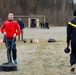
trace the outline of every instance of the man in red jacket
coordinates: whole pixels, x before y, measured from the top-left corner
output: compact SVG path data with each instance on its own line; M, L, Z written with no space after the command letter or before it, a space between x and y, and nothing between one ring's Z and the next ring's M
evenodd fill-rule
M17 56L16 49L16 36L20 34L20 27L17 22L13 20L14 16L14 14L13 13L9 13L8 16L8 20L6 20L2 23L1 27L1 31L4 35L5 37L5 41L7 49L7 55L8 63L12 63L11 53L11 49L12 51L13 59L15 64L17 64L17 59L16 61Z

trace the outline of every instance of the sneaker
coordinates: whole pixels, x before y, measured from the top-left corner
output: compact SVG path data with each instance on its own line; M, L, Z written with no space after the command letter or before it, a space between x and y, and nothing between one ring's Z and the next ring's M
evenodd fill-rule
M17 64L17 60L14 60L14 63Z
M73 72L75 71L75 65L71 66L71 67L70 71Z

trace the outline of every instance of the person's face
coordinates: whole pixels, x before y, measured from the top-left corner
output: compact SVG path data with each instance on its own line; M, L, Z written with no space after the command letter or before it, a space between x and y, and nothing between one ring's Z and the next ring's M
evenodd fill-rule
M9 13L8 15L8 19L11 20L13 20L14 15L12 14L14 13Z
M21 18L19 18L19 21L21 21Z

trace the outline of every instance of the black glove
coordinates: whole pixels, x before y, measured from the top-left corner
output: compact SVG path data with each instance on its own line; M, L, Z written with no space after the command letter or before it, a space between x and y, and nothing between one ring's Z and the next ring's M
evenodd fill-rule
M65 53L69 53L70 52L70 48L68 47L67 46L64 50Z

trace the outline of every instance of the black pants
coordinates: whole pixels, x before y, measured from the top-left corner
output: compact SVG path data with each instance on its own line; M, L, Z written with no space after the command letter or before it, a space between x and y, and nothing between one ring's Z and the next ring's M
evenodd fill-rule
M71 51L70 58L70 62L71 66L75 64L76 64L76 43L71 42Z
M12 57L13 55L13 60L16 60L17 56L17 54L16 50L17 52L16 47L16 38L5 38L6 42L5 42L7 50L7 58L9 63L12 62ZM12 51L12 55L11 53Z

